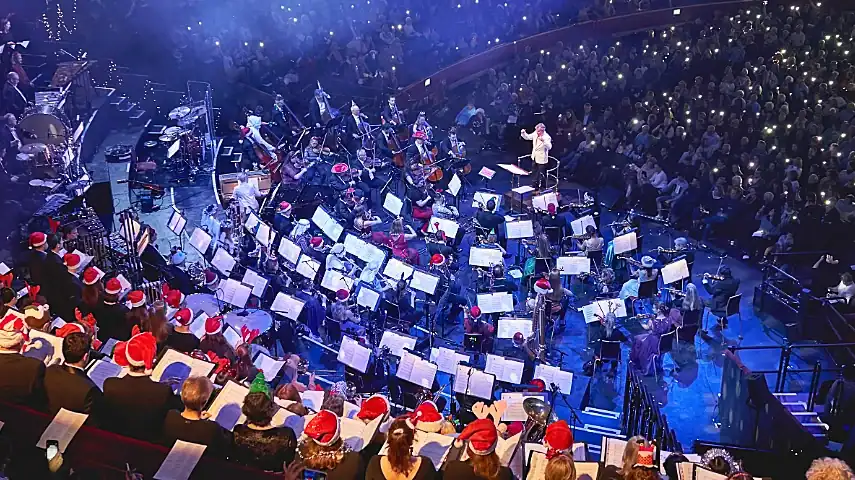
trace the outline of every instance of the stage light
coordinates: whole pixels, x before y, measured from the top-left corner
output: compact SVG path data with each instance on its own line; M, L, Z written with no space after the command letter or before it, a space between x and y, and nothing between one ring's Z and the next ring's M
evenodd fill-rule
M259 47L262 48L264 47L264 42L259 42Z
M561 69L566 69L566 64L562 64L561 67Z
M410 10L406 10L406 15L410 15Z
M525 17L524 15L522 18L523 21L526 21L527 19L526 15Z
M190 31L193 29L189 26L187 26L187 30Z
M202 22L200 20L198 23L199 26L202 26Z
M292 19L294 23L297 23L298 21L299 20L295 17Z
M220 42L219 41L215 41L215 45L218 46L220 46Z
M333 30L332 32L331 30L329 33L330 36L333 36L334 34Z
M619 79L623 79L623 77L622 73L619 73L617 77Z
M285 9L285 6L284 5L280 5L280 9L283 10Z
M552 80L552 76L550 74L547 78L548 81L551 81Z
M501 40L497 37L495 40L495 44L496 43L498 44L500 41Z

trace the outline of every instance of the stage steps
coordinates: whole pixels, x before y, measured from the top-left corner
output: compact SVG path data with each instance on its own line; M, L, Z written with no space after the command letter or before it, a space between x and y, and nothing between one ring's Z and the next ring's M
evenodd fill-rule
M816 438L826 440L828 435L828 425L821 420L817 411L817 406L815 405L813 410L808 410L808 393L772 393L790 413L801 423L804 428Z
M575 427L574 442L583 442L588 444L589 460L599 460L600 456L603 437L609 437L623 439L626 437L621 433L621 415L617 412L590 407L576 411L578 418L575 423ZM567 418L568 423L574 428L573 418Z

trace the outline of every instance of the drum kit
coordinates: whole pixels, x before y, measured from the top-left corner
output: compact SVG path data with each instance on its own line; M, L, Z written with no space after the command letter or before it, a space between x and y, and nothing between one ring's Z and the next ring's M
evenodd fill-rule
M74 157L67 154L72 143L70 123L62 108L64 96L61 92L39 92L36 97L36 103L27 109L18 121L17 130L22 133L21 138L22 144L19 148L16 158L30 174L41 172L47 176L54 177L69 172L70 160Z
M165 128L158 138L159 142L171 150L176 141L181 141L177 150L168 155L167 160L177 157L177 161L166 164L181 172L188 166L190 176L194 176L198 172L202 157L202 149L201 136L197 122L200 118L205 118L206 110L204 103L198 102L194 104L178 106L170 111L167 116L169 120L174 121L176 125ZM155 147L157 143L152 141L147 147Z

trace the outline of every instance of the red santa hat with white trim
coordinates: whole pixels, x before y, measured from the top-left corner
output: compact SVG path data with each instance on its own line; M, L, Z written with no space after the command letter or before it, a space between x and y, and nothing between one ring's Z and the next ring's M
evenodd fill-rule
M134 290L127 294L127 299L130 304L131 308L141 307L146 304L146 298L144 292L139 290Z
M0 348L6 349L10 349L21 346L27 339L25 332L26 328L25 322L20 316L13 313L8 313L0 322Z
M68 270L75 270L79 268L81 264L82 260L80 256L76 254L72 253L68 253L63 257L63 261Z
M45 233L41 232L34 232L29 235L28 241L31 248L37 248L43 246L47 241L47 237Z
M157 349L157 342L154 336L150 332L138 333L139 329L135 325L134 330L135 334L126 342L119 342L114 346L113 360L119 365L125 367L143 367L148 371L152 370Z
M56 330L55 334L57 337L64 338L72 333L86 333L86 329L81 325L77 323L66 323L64 326Z
M382 421L384 421L390 416L390 404L387 398L381 395L373 395L361 404L359 412L357 414L357 418L367 421L370 421L382 416Z
M88 285L90 286L95 284L99 281L100 277L99 273L94 267L89 267L84 270L82 277L82 281L84 285Z
M321 410L305 426L303 433L319 445L324 446L330 446L336 443L340 438L340 421L339 417L329 410Z
M484 418L476 420L468 424L466 428L460 433L455 442L459 446L461 442L469 440L469 450L476 455L483 456L492 454L495 450L498 442L498 432L496 426L492 420Z
M222 316L216 316L207 318L205 324L205 334L209 335L213 335L218 334L222 332Z
M564 453L572 447L573 443L573 434L569 426L565 420L562 420L552 423L547 426L543 442L548 449L546 456L550 458L556 454Z
M105 293L112 295L116 295L120 293L122 289L121 282L116 278L111 278L106 282L105 287Z
M534 289L536 293L541 295L551 293L552 290L549 281L545 278L541 278L534 283Z
M443 417L435 403L431 401L425 401L418 406L409 416L406 420L407 424L414 429L434 433L439 432L444 421Z
M185 326L189 325L193 319L193 313L191 309L187 308L181 308L174 314L173 318L178 325Z

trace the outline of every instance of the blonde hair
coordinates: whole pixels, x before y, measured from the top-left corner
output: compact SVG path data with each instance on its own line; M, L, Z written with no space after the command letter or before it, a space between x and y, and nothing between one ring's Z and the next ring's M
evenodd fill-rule
M805 475L807 480L852 480L855 476L849 466L844 462L838 459L827 457L814 460Z
M621 470L621 474L623 477L627 477L632 469L632 468L636 463L639 449L641 445L648 445L644 436L633 436L628 440L622 456L623 464Z
M566 455L562 454L552 458L547 463L544 474L544 480L576 480L576 471L573 459Z
M183 382L181 390L181 399L185 408L192 411L201 412L208 401L213 391L213 385L209 378L201 376L194 376L187 379Z

